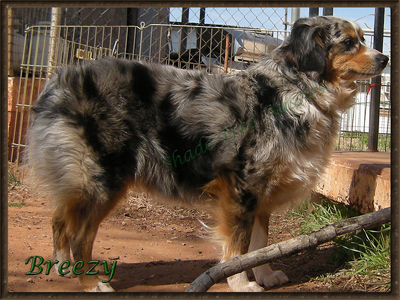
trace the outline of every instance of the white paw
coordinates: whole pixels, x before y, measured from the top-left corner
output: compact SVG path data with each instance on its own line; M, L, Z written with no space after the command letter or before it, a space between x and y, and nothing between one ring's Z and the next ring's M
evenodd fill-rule
M55 264L54 267L55 273L60 276L62 276L68 278L73 278L78 276L73 273L73 269L70 265L68 268L62 269L62 275L59 271L59 267L61 263L57 263L59 264Z
M274 272L265 275L261 278L257 278L257 282L262 285L266 288L270 288L274 286L277 286L282 285L288 282L289 280L288 278L282 271L278 270L276 271L272 271Z
M245 271L240 273L232 276L227 279L229 287L232 292L262 292L265 290L255 282L250 282L248 279L246 271Z
M69 267L65 268L64 267L64 262L71 262L71 259L69 247L65 249L61 249L56 251L55 250L53 254L54 256L54 260L59 262L54 264L54 269L56 274L60 276L63 276L69 278L73 278L78 276L73 273L73 269L71 265ZM60 271L60 267L61 265L62 269ZM61 271L62 273L59 272Z
M115 290L107 283L99 282L95 288L85 290L85 292L115 292Z
M263 292L264 290L265 289L260 286L254 281L249 281L247 284L239 287L230 288L234 292Z

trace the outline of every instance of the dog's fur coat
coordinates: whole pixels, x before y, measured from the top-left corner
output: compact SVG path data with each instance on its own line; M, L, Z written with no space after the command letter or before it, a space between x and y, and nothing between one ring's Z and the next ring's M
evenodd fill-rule
M387 57L364 46L361 28L352 23L335 17L319 17L297 21L288 40L268 57L238 75L212 75L197 71L187 71L168 66L113 59L100 60L62 69L46 86L33 108L34 119L28 135L27 159L34 179L49 193L54 209L53 223L54 255L58 261L70 260L70 249L75 260L90 261L93 243L99 224L131 185L144 187L158 194L192 203L209 197L215 201L217 225L216 231L223 241L223 261L267 245L269 216L276 208L305 199L327 162L339 128L339 113L352 106L356 92L354 80L373 77L381 73L388 61ZM249 282L245 271L227 279L232 291L262 291L261 285L268 287L285 283L289 279L280 271L273 271L266 265L254 269L257 282ZM86 291L113 291L111 287L96 276L79 275L80 283Z

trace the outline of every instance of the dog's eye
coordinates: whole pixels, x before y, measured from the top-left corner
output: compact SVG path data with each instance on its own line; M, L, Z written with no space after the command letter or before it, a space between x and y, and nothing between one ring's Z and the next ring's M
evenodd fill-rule
M352 45L352 40L351 39L347 39L343 41L342 44L343 44L347 47Z
M351 49L354 45L354 43L352 39L349 38L341 42L344 46L345 46L346 50L351 50Z

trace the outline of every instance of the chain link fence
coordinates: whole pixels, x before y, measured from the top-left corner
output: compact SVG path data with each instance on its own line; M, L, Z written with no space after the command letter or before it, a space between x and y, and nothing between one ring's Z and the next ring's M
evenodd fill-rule
M63 8L55 11L50 8L17 8L9 10L9 71L10 75L9 80L9 160L20 161L25 143L24 137L29 119L31 106L36 100L45 83L54 71L59 67L110 56L134 60L146 60L188 69L202 69L211 73L227 73L234 74L243 70L282 43L287 36L290 29L290 10L286 8L109 8ZM361 82L356 107L343 114L342 127L337 149L344 150L366 150L365 138L368 142L369 82ZM379 151L390 151L390 72L382 77L382 90L380 134L382 136ZM373 35L366 31L367 41L371 43ZM385 41L390 43L390 32L385 37Z

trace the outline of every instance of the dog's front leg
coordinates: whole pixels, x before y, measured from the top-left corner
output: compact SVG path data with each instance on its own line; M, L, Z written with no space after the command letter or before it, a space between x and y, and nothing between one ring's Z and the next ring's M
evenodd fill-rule
M223 206L222 218L219 219L220 223L219 232L224 238L222 261L226 261L238 255L245 254L248 250L254 218L254 213L246 210L246 207L244 207L236 201L232 201L232 202ZM246 271L232 276L227 279L231 291L236 292L262 292L264 289L255 282L250 282L247 275Z
M230 215L231 226L226 227L225 238L225 242L223 248L223 256L222 261L226 261L236 256L246 253L249 246L252 226L254 217L247 213L240 215ZM264 289L255 282L249 281L246 270L242 272L232 276L227 279L231 291L236 292L262 292Z
M257 205L257 199L252 193L241 187L235 175L231 173L217 178L212 181L205 187L205 191L209 193L215 201L213 207L218 223L216 230L216 234L223 242L223 249L222 262L226 261L236 256L244 254L248 252L250 241ZM228 284L232 292L262 292L264 289L255 282L250 282L245 271L227 278Z
M263 265L252 269L255 276L257 283L267 288L284 284L290 280L288 278L281 270L273 271L267 263ZM268 242L269 213L261 216L260 215L255 218L252 232L251 236L251 240L249 248L249 252L262 248L267 246Z

